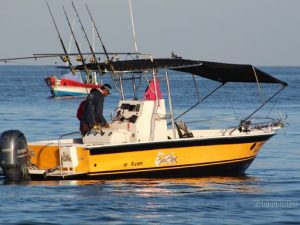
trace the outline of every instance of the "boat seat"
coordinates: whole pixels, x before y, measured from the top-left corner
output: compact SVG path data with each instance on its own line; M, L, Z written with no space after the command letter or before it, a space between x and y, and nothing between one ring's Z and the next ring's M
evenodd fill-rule
M190 138L194 137L193 133L189 131L186 125L183 121L176 121L175 124L178 132L179 138Z

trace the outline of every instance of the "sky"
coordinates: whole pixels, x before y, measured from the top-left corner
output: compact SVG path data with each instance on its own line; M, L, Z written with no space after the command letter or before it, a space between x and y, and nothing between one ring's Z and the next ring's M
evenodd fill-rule
M155 57L170 57L172 51L186 59L232 63L251 64L258 66L300 66L300 0L132 0L133 13L138 47L138 51L149 54ZM34 53L52 53L63 52L57 34L44 0L0 0L0 58L8 58L30 56ZM102 39L107 50L112 51L124 52L134 51L129 6L128 0L73 0L88 33L92 41L92 25L84 5L86 2L95 20ZM65 7L72 22L76 16L69 0L48 0L65 45L69 45L70 31L61 6ZM75 34L83 52L89 51L78 21L75 26ZM19 63L35 64L44 63L53 64L57 60L23 61ZM98 40L95 36L95 45L96 51L103 51ZM72 52L77 52L73 43Z

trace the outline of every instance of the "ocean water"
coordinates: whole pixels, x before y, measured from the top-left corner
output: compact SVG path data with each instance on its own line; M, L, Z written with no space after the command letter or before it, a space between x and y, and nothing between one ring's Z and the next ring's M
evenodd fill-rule
M300 149L299 145L300 129L300 67L262 67L261 69L289 83L289 85L276 100L270 102L269 106L264 107L257 116L287 118L285 127L265 145L259 155L246 172L245 176L237 177L207 177L194 179L132 180L100 181L62 181L30 182L22 184L6 184L0 177L0 224L192 224L300 224ZM11 129L22 130L28 141L33 140L58 138L62 134L78 130L78 122L75 116L78 104L83 98L50 98L50 93L43 80L48 73L63 73L53 67L35 66L0 66L0 132ZM203 127L212 126L211 119L214 119L213 127L219 125L219 118L223 117L238 120L255 110L261 101L258 90L251 85L240 84L230 85L216 93L183 118L192 129L198 123ZM196 96L193 92L193 82L190 76L179 74L170 74L174 107L176 107L175 114L179 115L187 107L196 103ZM105 100L105 115L108 120L119 99L117 91ZM197 78L201 97L214 88L216 84ZM267 96L271 96L271 90L278 90L278 86L262 85L261 90ZM138 91L143 92L145 86L141 85ZM126 84L124 89L128 90L130 85ZM162 91L167 88L162 83Z

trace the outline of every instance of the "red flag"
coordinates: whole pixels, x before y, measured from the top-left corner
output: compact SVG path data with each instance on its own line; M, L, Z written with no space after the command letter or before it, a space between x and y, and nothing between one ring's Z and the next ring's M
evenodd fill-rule
M160 88L160 83L158 79L157 78L155 83L153 79L149 82L148 86L145 91L144 95L144 99L147 100L156 100L156 95L155 90L157 90L158 101L159 100L163 97L162 96ZM156 85L156 89L155 87Z

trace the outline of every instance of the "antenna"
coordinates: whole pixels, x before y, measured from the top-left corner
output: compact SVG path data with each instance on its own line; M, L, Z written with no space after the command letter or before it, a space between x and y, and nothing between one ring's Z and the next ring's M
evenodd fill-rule
M138 52L138 49L137 45L136 36L134 22L132 8L131 0L129 0L129 4L131 19L131 23L133 35L134 47L136 52Z
M98 39L99 39L105 54L107 59L106 62L106 64L108 64L110 68L113 75L115 75L115 71L108 54L101 37L98 29L97 28L97 27L93 18L87 4L85 4L87 10L89 14L91 20L93 24L95 30L97 34Z
M89 14L90 18L92 22L96 32L99 40L100 40L101 44L107 59L107 61L110 61L109 56L104 45L101 37L96 25L94 20L89 9L87 4L85 4L87 10Z
M72 42L73 38L71 34L70 37L68 49L68 53L72 52L71 51ZM74 31L75 27L75 18L72 23L72 28Z
M70 22L68 16L64 7L62 7L67 21L70 29L71 31L71 33L75 42L75 44L77 48L80 58L79 60L81 61L85 70L87 78L89 78L89 72L87 68L85 63L85 59L84 59L78 43L76 39L75 35Z

